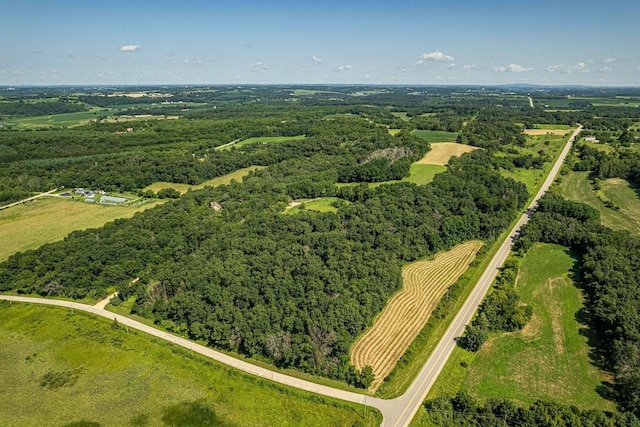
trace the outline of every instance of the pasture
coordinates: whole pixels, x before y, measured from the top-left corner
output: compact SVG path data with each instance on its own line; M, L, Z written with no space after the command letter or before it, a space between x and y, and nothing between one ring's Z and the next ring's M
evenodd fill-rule
M454 132L439 131L427 130L415 130L410 132L417 137L426 141L430 143L451 142L455 142L458 135L458 133Z
M0 211L0 236L2 236L2 244L0 248L0 261L6 259L14 253L36 248L44 244L62 239L73 231L99 227L110 221L120 218L128 218L141 211L156 205L161 202L152 202L138 206L108 206L97 204L90 204L78 201L72 201L57 197L44 196L29 202Z
M523 132L527 135L533 136L546 135L566 135L572 131L569 129L561 129L541 128L537 128L535 129L525 129Z
M105 111L101 108L94 107L88 111L60 114L31 117L13 118L9 118L2 120L3 127L10 127L16 129L32 129L54 127L71 127L83 125L99 117L105 118L109 115L109 111Z
M391 297L386 306L370 328L353 344L350 353L351 362L358 370L369 364L372 368L375 378L370 390L375 391L416 337L425 325L435 307L448 289L465 271L483 244L479 241L470 241L459 245L448 251L436 255L435 259L418 261L407 265L403 270L403 288Z
M233 144L218 148L221 150L228 150L232 148L238 148L244 145L259 143L265 144L272 143L294 141L306 139L306 135L300 135L296 136L287 136L265 137L257 137L245 139Z
M600 212L602 224L615 230L626 230L632 233L640 233L640 197L627 181L620 179L601 180L600 184L601 188L598 192L594 191L589 176L589 172L571 172L563 177L560 187L561 194L568 199L588 204ZM618 209L613 209L605 206L604 200L610 201Z
M298 213L303 210L310 210L320 212L337 212L337 208L332 205L337 201L341 200L345 203L349 203L348 201L334 197L323 197L325 198L309 199L302 199L291 202L285 210L285 214L293 214Z
M60 308L0 302L0 361L0 378L4 379L0 392L0 424L9 426L60 425L213 425L236 426L278 425L287 426L334 426L353 425L358 422L375 427L381 423L379 412L370 409L365 412L363 407L313 395L241 373L181 348L138 332L113 325L108 320Z
M416 162L418 165L439 165L443 166L447 165L451 157L461 155L475 150L478 148L473 146L451 142L442 142L440 143L435 143L431 145L431 150L426 153L424 157Z
M243 177L256 170L262 169L264 167L256 166L251 166L246 168L240 169L231 173L208 180L197 185L193 185L177 183L159 182L154 183L142 189L142 191L151 191L155 193L163 189L172 188L183 194L190 190L196 190L201 189L207 186L215 187L221 185L229 185L233 180L241 182Z
M521 405L533 403L537 399L548 400L585 409L615 410L613 403L603 398L598 392L610 378L593 364L589 357L590 351L587 327L578 321L583 298L580 290L574 285L571 273L575 260L565 247L551 244L535 244L523 259L516 285L523 303L533 307L533 317L520 332L494 334L483 346L476 355L457 348L434 387L429 398L444 394L453 395L459 389L466 391L479 398L506 398ZM460 362L466 362L470 367L464 368Z

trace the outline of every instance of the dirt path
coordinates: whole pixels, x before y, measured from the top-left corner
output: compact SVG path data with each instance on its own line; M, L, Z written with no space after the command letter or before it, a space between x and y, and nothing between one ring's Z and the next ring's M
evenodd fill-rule
M112 298L116 296L118 293L119 292L115 292L113 293L104 299L98 302L93 306L100 309L105 309L106 305L110 302Z
M57 188L47 192L38 194L34 196L15 202L2 206L0 206L0 210L6 209L26 202L34 200L41 197L50 195L54 192L57 191Z

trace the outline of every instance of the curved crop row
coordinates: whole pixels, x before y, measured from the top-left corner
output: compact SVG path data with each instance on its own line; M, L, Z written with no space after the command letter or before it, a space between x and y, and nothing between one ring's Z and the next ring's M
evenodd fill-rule
M449 251L438 254L433 260L418 261L408 265L402 270L403 288L391 297L387 305L371 327L352 346L350 354L351 363L359 370L368 364L372 367L375 379L370 389L374 391L391 371L399 359L424 326L439 301L448 289L464 272L482 245L481 241L470 241L456 246Z

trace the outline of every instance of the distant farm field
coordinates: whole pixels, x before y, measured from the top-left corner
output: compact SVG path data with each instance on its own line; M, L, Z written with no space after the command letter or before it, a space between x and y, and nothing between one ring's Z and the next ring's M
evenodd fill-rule
M0 245L0 260L4 260L14 253L36 248L44 244L62 239L73 231L103 226L107 222L120 218L128 218L139 212L160 203L154 202L141 206L107 206L67 200L61 198L45 196L26 203L9 208L0 211L0 236L2 236L2 245Z
M266 144L271 143L293 141L302 140L307 137L304 135L300 135L296 136L288 136L266 137L257 137L245 139L238 142L234 144L219 148L221 150L226 150L239 147L250 144L259 143Z
M159 182L150 185L142 189L142 191L152 191L156 193L163 189L172 188L178 191L182 194L186 193L189 190L194 190L201 189L207 186L215 187L221 185L225 185L230 184L233 179L241 183L243 177L247 175L252 171L264 168L260 166L250 166L219 177L214 178L197 185L193 185L177 183Z
M105 117L110 113L98 108L93 108L89 111L42 116L19 118L14 118L4 119L1 124L5 127L12 127L18 129L33 129L47 127L61 127L63 126L70 127L82 125L94 120L98 117Z
M627 230L633 233L640 233L640 198L637 192L627 181L620 179L614 179L604 180L600 182L601 189L597 192L593 190L589 176L589 172L572 172L563 177L560 187L562 195L567 199L585 203L600 211L602 225L618 230ZM608 200L619 209L606 208L603 200Z
M4 302L0 303L0 379L0 426L245 426L350 426L355 425L378 426L381 421L379 413L373 410L363 411L363 407L317 396L245 374L163 341L124 327L114 328L108 320L60 308Z
M429 130L413 130L412 134L430 143L447 142L455 142L458 135L456 132L437 131Z
M461 276L474 258L476 253L482 246L482 242L470 241L456 246L452 250L438 254L435 259L415 262L406 266L403 270L403 288L391 297L387 305L371 327L355 342L350 351L350 362L359 369L369 365L373 368L375 379L371 387L374 392L392 370L399 359L424 326L432 312L449 287Z
M571 130L569 129L557 129L547 128L544 128L540 129L525 129L524 132L527 135L537 136L540 135L565 135L571 132Z
M416 162L417 164L424 165L446 165L452 156L458 156L475 150L478 148L473 146L451 142L443 142L441 143L435 143L431 145L431 150L421 159Z

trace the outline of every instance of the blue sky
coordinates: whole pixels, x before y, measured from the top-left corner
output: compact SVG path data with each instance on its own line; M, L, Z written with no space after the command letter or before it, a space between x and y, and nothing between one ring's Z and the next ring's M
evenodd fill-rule
M640 3L636 0L593 1L508 0L334 1L188 1L63 1L0 0L0 85L43 84L189 84L264 83L467 84L536 83L640 86Z

